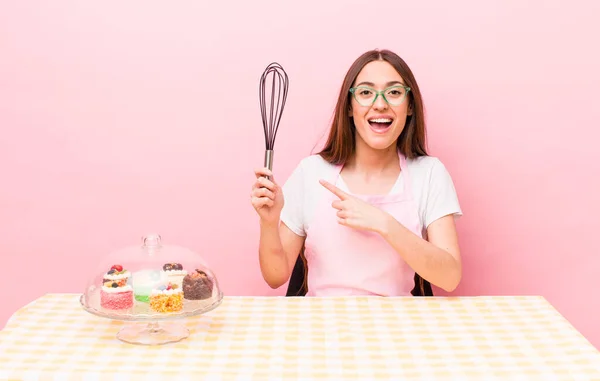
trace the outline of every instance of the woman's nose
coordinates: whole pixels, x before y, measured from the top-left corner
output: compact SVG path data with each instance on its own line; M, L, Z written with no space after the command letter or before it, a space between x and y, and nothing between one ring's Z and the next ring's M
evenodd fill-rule
M387 108L388 105L386 101L381 94L376 99L373 106L376 109L383 109Z

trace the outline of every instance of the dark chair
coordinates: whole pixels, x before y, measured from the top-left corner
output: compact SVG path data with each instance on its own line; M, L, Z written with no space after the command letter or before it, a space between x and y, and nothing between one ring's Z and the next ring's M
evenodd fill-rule
M305 296L307 292L307 287L305 275L306 273L306 266L304 260L303 251L298 257L292 272L288 286L286 296Z
M307 292L307 286L305 277L306 271L306 266L304 261L303 250L298 258L292 271L286 294L286 296L305 296ZM414 296L433 296L431 284L415 273L414 280L415 285L411 293Z

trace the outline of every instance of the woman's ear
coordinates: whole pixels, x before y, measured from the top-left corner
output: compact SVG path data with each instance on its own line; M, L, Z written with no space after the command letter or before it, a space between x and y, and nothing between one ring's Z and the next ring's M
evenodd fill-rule
M411 102L411 105L410 103L407 111L407 115L411 116L413 112L413 105Z

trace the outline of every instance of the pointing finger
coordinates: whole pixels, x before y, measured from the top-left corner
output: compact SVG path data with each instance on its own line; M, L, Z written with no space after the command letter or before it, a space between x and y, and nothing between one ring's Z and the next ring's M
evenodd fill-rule
M324 180L319 180L320 184L322 185L331 192L342 200L346 200L346 199L350 198L350 196L332 184Z

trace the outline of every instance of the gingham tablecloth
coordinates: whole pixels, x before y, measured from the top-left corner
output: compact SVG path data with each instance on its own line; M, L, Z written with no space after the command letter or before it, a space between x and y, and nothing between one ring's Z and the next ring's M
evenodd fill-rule
M80 307L77 294L49 294L19 310L0 333L0 380L272 380L288 379L333 380L404 380L408 379L473 380L600 380L600 353L542 297L389 298L369 297L337 298L226 297L218 308L205 315L184 320L192 334L181 342L152 347L124 344L115 337L123 323L92 316Z

